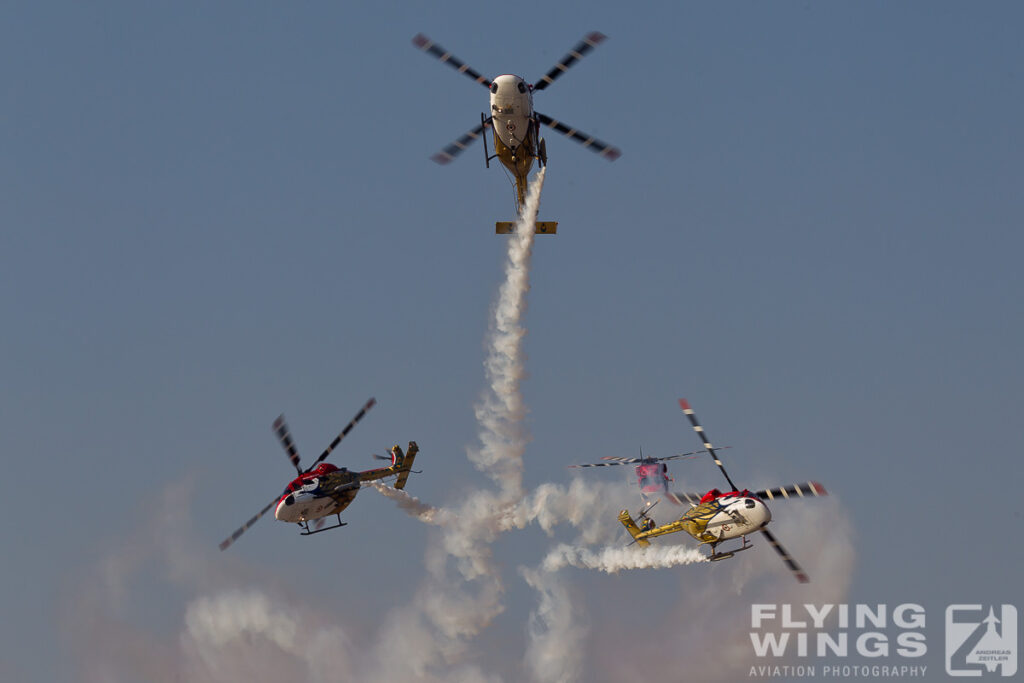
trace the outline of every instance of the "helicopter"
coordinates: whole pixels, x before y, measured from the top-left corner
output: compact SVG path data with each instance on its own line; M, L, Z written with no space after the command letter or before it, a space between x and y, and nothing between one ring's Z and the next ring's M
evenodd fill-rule
M679 398L679 404L704 446L724 476L730 488L725 493L715 488L703 494L697 493L668 494L678 502L686 501L692 507L675 521L659 526L647 515L653 505L646 506L638 515L639 525L627 510L622 510L618 518L638 545L645 547L650 544L649 538L684 531L710 548L709 561L717 561L729 558L753 546L746 536L758 530L762 533L800 583L809 583L809 577L770 531L766 528L773 516L763 500L785 499L823 496L828 494L820 483L812 481L753 492L739 488L734 484L687 400ZM725 540L741 538L741 546L727 552L717 552L717 546Z
M482 137L486 167L496 157L514 177L516 189L516 211L520 214L525 200L528 175L535 159L542 168L547 164L546 142L540 135L540 124L548 126L610 160L616 160L621 154L619 149L533 109L533 92L545 89L580 59L607 38L600 32L591 32L575 45L537 84L529 84L521 77L509 74L501 75L489 80L421 33L412 38L413 44L490 90L490 114L481 113L479 124L431 158L439 164L447 164L478 137ZM536 234L556 234L557 221L538 221L535 225ZM514 231L515 222L499 221L496 225L496 234L508 234ZM486 133L490 127L495 153L489 154Z
M392 446L390 458L374 454L377 459L390 459L391 465L363 471L351 471L344 467L340 468L324 461L343 439L377 402L371 397L354 417L311 465L303 470L300 465L300 458L283 415L279 416L273 423L273 430L299 475L287 485L284 491L227 538L218 545L224 551L273 507L276 520L299 524L303 537L348 525L340 520L340 514L354 499L364 483L395 476L394 489L404 489L419 448L412 440L404 454L399 445ZM331 515L337 515L337 523L324 528L325 519ZM313 528L308 523L315 520Z
M632 458L613 456L605 456L600 458L609 462L595 463L590 463L568 466L572 468L602 467L631 464L636 464L634 469L642 496L647 499L648 494L663 494L671 500L673 495L668 490L669 482L674 481L668 474L668 469L664 461L679 459L692 459L704 451L699 451L656 458L643 456L641 448L640 456Z

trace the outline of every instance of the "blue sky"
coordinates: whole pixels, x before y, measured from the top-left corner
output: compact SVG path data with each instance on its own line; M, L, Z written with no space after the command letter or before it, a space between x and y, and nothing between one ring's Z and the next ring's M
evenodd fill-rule
M267 518L223 556L215 544L284 487L290 469L269 427L285 411L302 454L310 462L371 394L380 402L331 461L360 469L395 442L419 441L423 468L408 491L434 504L452 505L485 482L464 457L478 437L472 407L484 388L484 340L507 243L490 226L514 218L513 190L499 168L484 169L479 146L442 168L428 157L479 121L488 93L410 46L410 37L423 31L486 75L513 72L534 82L587 31L602 30L610 39L534 101L537 109L621 147L624 156L612 164L548 131L549 163L539 218L560 221L558 237L537 240L526 319L527 486L571 481L568 465L607 456L688 451L698 446L675 401L685 395L719 444L733 478L754 487L817 478L834 494L830 500L773 507L781 538L799 556L818 535L801 537L817 515L853 549L844 602L923 603L934 621L927 664L941 671L941 611L952 602L1014 602L1022 557L1013 485L1020 480L1021 347L1022 79L1021 8L1014 3L756 3L712 4L526 3L513 8L467 3L25 4L0 8L0 54L7 74L0 92L0 307L7 331L0 339L0 442L5 453L0 678L31 681L98 680L96 645L80 633L95 613L172 651L190 605L237 587L281 592L328 615L358 644L379 638L391 610L412 600L434 532L368 491L349 509L346 529L308 539ZM763 542L735 564L606 575L566 569L573 601L590 615L585 679L600 680L608 656L654 619L658 645L642 666L688 666L669 655L678 625L665 608L756 568L769 574L736 594L714 618L725 632L745 635L750 602L772 600L788 576ZM553 541L532 527L502 538L494 550L504 570L506 611L472 643L473 664L508 680L523 679L526 624L537 597L515 570L539 562ZM214 586L173 574L164 561L169 537L221 577ZM706 488L720 484L710 462L673 463L679 486ZM633 504L628 472L598 471L583 476ZM90 604L115 582L130 598ZM106 680L148 680L128 665Z

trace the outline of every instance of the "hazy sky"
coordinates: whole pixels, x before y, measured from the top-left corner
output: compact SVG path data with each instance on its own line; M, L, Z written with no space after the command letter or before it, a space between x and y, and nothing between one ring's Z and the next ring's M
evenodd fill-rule
M718 444L734 481L752 488L817 478L834 494L827 500L774 504L776 533L813 577L809 588L796 585L764 541L731 562L611 574L568 568L553 574L549 600L567 606L564 634L535 638L545 597L525 580L556 544L580 540L568 523L547 534L535 525L499 536L491 546L502 585L493 621L421 672L425 680L537 677L537 641L580 657L569 678L612 682L634 672L670 680L747 680L752 602L918 603L928 608L928 654L920 662L942 675L942 614L949 603L1019 603L1021 406L1024 402L1021 217L1024 213L1024 11L1018 3L381 3L9 3L0 7L0 315L0 442L4 451L0 679L14 681L310 680L409 680L400 667L415 636L438 637L418 608L432 588L424 579L443 536L369 490L344 514L349 527L307 539L268 516L223 555L216 544L278 493L294 474L269 427L282 410L308 464L371 395L380 402L330 460L364 470L391 445L416 440L422 451L407 491L431 504L455 507L493 486L465 457L479 443L474 408L485 388L484 345L509 241L493 234L493 221L514 219L514 190L498 165L485 169L479 143L445 168L428 157L479 122L488 92L410 45L421 31L488 76L512 72L536 82L584 33L599 29L610 38L535 101L536 109L620 147L624 155L612 164L552 131L545 132L550 162L538 217L559 222L559 235L536 241L526 317L526 489L549 482L593 494L601 511L587 517L615 548L628 542L614 515L639 501L628 467L573 473L565 466L611 455L667 455L700 447L675 400L685 395ZM710 461L672 463L677 489L698 490L722 484ZM255 635L243 643L217 640L218 616Z

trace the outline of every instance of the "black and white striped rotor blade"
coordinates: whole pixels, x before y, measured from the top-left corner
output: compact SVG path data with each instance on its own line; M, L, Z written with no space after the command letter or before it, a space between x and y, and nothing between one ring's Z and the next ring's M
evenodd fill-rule
M585 147L597 153L608 160L613 161L621 156L621 151L598 139L593 137L539 112L535 112L537 119L544 124L580 143Z
M763 500L769 500L824 496L828 495L826 490L820 483L811 481L781 487L766 489L755 492L754 495Z
M698 451L672 455L660 458L655 458L654 461L661 461L679 459L695 459L702 453L707 452L703 449ZM720 447L716 450L731 448L727 446L725 447Z
M420 49L434 56L442 62L451 66L459 72L463 73L476 82L488 88L491 86L491 81L470 67L435 43L423 34L417 34L412 40L413 44Z
M534 86L534 90L543 90L547 87L596 46L605 40L606 36L598 32L591 32L577 44L539 81Z
M601 459L609 461L609 462L583 464L577 465L570 465L571 468L594 467L613 466L640 462L640 458L628 458L612 456L606 456Z
M681 505L686 502L692 506L699 506L701 498L705 494L693 492L693 493L676 492L667 494L674 503Z
M732 490L738 490L727 473L721 460L717 454L706 433L696 418L693 410L686 399L681 398L679 401L680 406L687 417L704 446L707 451L711 455L723 474Z
M231 545L248 529L252 526L266 513L277 504L279 497L275 497L272 501L265 506L260 512L255 515L223 541L219 545L220 550L223 551Z
M443 165L449 163L459 154L481 135L484 129L485 123L481 123L471 130L447 146L440 152L433 155L431 159L437 163Z
M779 555L788 568L800 583L809 583L809 578L799 565L775 537L772 533L765 528L760 530L766 537L771 545Z
M300 458L291 436L289 429L282 414L273 422L273 429L288 456L290 461L300 475L303 472L300 466Z
M376 403L375 398L370 398L366 403L317 459L313 463L305 472L311 471L316 465L325 460L341 441L354 427Z

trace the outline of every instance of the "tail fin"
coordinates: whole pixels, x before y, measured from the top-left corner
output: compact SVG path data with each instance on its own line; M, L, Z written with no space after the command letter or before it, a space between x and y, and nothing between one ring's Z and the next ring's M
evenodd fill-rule
M622 510L618 517L619 521L624 525L637 544L642 547L646 547L650 545L650 542L643 538L637 538L642 533L640 528L637 525L627 510Z
M394 484L394 488L399 489L403 489L409 476L415 457L418 452L418 447L415 441L409 442L408 451L403 455L401 449L396 445L392 450L396 457L396 462L399 472L398 476Z

